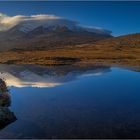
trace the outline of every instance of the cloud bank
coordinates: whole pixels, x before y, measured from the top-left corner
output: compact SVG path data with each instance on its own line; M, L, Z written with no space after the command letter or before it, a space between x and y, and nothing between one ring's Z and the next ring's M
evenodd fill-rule
M78 25L80 24L76 21L71 20L63 18L58 16L52 15L42 14L27 16L23 15L9 16L5 14L1 13L0 14L0 31L4 31L8 30L13 27L20 24L22 26L20 31L28 32L29 31L36 28L36 27L41 26L43 25L44 27L55 26L65 26L69 28L70 29L84 29L84 30L96 33L101 33L110 34L111 32L107 30L101 29L103 28L98 28L93 26L87 27L88 26Z
M32 25L34 21L35 22L39 24L40 22L41 26L43 24L55 24L53 23L57 24L55 23L59 24L61 20L61 24L63 21L63 24L76 25L77 23L77 22L62 18L63 17L59 17L54 15L41 14L37 15L26 16L22 15L10 16L0 13L0 31L7 30L21 23L32 23Z

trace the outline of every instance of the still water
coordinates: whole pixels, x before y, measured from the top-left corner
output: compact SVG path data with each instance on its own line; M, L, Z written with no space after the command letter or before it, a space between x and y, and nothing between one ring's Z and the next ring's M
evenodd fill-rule
M8 125L4 128L0 130L0 138L140 138L140 73L135 71L124 68L106 66L80 67L61 66L57 67L45 67L30 65L0 65L0 77L6 80L6 82L11 94L11 101L12 101L10 109L15 115L17 119L16 121Z

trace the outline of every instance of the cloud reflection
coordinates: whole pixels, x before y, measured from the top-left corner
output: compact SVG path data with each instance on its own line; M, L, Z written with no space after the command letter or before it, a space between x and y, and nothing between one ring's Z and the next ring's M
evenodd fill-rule
M31 65L2 65L1 63L0 68L0 78L2 78L6 80L7 86L12 87L10 86L19 87L53 87L58 86L63 84L77 79L81 77L94 76L99 76L105 73L110 71L110 68L108 67L90 67L86 68L80 67L74 67L72 68L71 66L63 67L46 67Z

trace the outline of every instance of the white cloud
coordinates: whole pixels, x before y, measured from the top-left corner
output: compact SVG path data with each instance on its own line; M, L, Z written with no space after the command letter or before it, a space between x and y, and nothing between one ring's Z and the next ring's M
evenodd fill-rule
M16 25L22 22L30 21L28 22L39 21L46 22L52 20L62 19L63 18L54 15L50 15L42 14L36 15L26 16L22 15L10 16L0 13L0 30L3 31L1 30L6 30L11 28Z
M28 16L22 15L9 16L2 13L0 13L0 31L4 31L9 29L19 24L21 24L24 26L21 26L20 31L27 32L32 30L36 28L37 27L42 26L42 25L46 27L53 26L65 26L69 28L70 29L75 29L75 28L79 30L80 29L85 30L91 32L105 34L110 34L111 32L107 30L102 29L102 28L90 26L83 26L78 23L78 22L53 15L41 14Z

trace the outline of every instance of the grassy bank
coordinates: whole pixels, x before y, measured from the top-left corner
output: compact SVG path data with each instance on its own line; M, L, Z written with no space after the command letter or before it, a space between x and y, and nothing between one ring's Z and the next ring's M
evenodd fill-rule
M136 66L140 66L140 48L136 48L124 47L119 49L117 48L111 47L107 47L103 46L103 47L96 45L97 46L92 45L84 44L86 45L82 45L71 47L65 47L65 49L62 48L50 50L34 51L15 51L1 52L0 55L1 55L0 59L0 63L9 64L30 64L49 65L58 65L81 64L85 64L89 63L94 64L108 64L117 65Z

